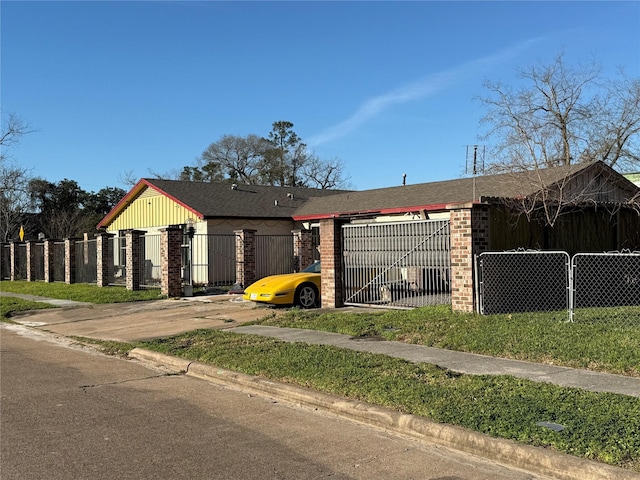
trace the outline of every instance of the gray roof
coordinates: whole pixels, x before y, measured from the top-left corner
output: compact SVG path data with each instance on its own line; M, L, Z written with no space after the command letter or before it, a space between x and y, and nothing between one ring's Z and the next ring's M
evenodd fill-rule
M302 206L295 212L294 218L299 219L321 218L329 216L381 213L390 213L397 209L430 210L445 209L447 205L489 201L493 199L508 198L522 198L533 194L543 189L575 177L589 169L595 169L628 184L625 188L633 188L633 184L612 169L601 162L586 164L578 164L533 171L488 175L428 183L391 187L371 190L348 192L326 197L313 199Z
M232 188L232 184L226 183L218 183L149 179L142 179L146 184L162 192L178 202L200 213L206 218L220 217L231 218L282 218L291 219L293 213L312 197L319 197L333 195L344 192L341 190L317 189L295 187L281 187L238 184L236 188Z

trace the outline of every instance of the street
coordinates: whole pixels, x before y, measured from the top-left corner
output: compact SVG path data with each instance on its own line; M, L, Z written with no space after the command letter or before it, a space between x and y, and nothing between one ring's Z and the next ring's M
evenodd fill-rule
M45 479L237 479L351 479L512 480L540 478L474 457L392 434L330 415L282 403L274 399L245 393L181 375L170 375L135 362L102 355L87 349L72 346L65 340L21 326L2 324L0 328L1 457L0 476L3 480Z

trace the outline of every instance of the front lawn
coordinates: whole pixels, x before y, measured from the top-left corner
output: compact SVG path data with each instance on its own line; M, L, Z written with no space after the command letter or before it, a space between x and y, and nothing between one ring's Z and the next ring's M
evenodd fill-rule
M441 348L572 367L640 377L640 327L637 323L626 326L604 322L571 323L566 321L566 312L544 312L506 315L487 315L455 313L447 306L417 308L413 310L382 310L374 312L353 313L349 312L293 309L284 314L267 318L256 323L266 325L320 330L344 334L356 337L370 336Z
M146 290L132 291L120 286L101 287L91 284L77 284L13 281L0 281L0 291L7 292L40 296L50 298L61 299L100 304L155 300L165 298L158 289L150 289Z

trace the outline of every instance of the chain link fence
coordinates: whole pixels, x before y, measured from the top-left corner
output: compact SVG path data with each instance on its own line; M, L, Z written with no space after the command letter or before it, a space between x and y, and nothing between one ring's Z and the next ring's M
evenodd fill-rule
M603 321L621 325L640 324L640 252L620 252L577 254L570 258L566 252L549 252L525 250L503 252L486 252L479 255L477 263L479 311L483 314L503 314L527 312L543 312L566 311L566 319L577 322Z
M610 252L599 254L576 254L572 260L573 284L573 293L571 314L573 321L579 322L620 320L640 324L640 252Z

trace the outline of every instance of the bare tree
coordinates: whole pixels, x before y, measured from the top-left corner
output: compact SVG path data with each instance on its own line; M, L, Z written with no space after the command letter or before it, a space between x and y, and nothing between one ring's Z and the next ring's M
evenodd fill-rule
M638 210L638 194L628 185L615 187L606 182L616 174L612 169L595 167L582 177L581 183L575 180L571 166L599 161L610 167L640 168L638 144L640 133L640 79L629 79L622 73L617 80L600 80L601 69L595 61L575 67L567 66L562 53L549 65L539 65L519 70L519 76L524 82L522 87L516 89L498 82L485 81L489 95L479 99L488 109L481 122L487 129L483 139L488 141L496 140L490 151L489 171L496 173L505 173L505 190L511 190L510 200L503 200L516 216L526 215L529 220L534 219L553 227L561 215L573 210L592 206L597 202L609 205L613 213L624 206Z
M221 181L225 179L231 181L252 184L258 183L258 174L261 161L267 148L266 141L257 135L251 134L245 137L225 135L219 140L211 144L202 154L198 162L197 169L204 174L202 181Z
M344 163L338 159L331 161L322 161L314 154L310 155L306 164L303 169L303 177L307 179L306 186L313 188L328 189L336 189L347 188L347 184L349 179L344 172Z
M15 162L8 151L17 145L23 136L34 131L29 124L15 114L9 114L2 126L0 133L0 241L7 241L16 236L20 225L23 221L29 205L28 187L31 179L30 169L26 168Z
M514 89L499 82L486 81L485 86L489 91L489 95L478 99L487 107L487 112L480 123L489 127L482 139L496 141L491 151L492 169L499 171L526 170L601 160L611 166L623 164L639 166L638 138L640 134L640 79L630 79L623 75L615 81L600 80L600 67L595 61L573 68L566 65L563 54L559 54L551 65L540 65L519 70L519 76L525 82L521 88Z

